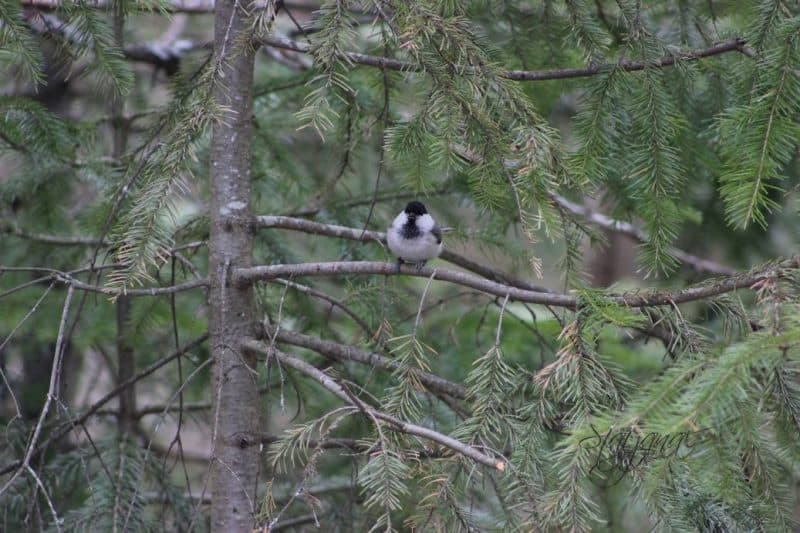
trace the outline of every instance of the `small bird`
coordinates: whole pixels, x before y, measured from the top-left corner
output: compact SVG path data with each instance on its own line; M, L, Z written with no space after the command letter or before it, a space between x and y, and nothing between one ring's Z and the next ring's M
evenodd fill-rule
M398 259L398 269L402 263L413 263L419 271L428 260L438 257L442 250L442 231L434 219L427 211L426 207L420 201L411 201L405 208L394 220L387 231L387 243L390 250Z

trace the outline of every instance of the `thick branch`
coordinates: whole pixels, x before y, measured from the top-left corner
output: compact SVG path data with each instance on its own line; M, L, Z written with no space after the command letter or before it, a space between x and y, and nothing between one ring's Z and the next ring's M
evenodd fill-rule
M733 51L742 52L746 42L743 38L736 38L705 48L685 51L662 57L651 62L622 60L617 63L592 65L584 68L567 68L536 71L510 70L501 72L500 76L513 81L537 81L589 77L616 68L628 71L639 71L649 68L662 68L671 66L680 61L693 61ZM384 69L413 72L422 70L419 65L405 61L377 56L372 56L359 53L342 53L342 57L353 63ZM261 39L260 44L268 46L286 49L301 53L311 53L311 46L283 37L274 35ZM477 74L481 70L473 67L464 71L469 74Z
M402 274L428 278L435 274L436 279L457 284L502 297L508 295L511 300L562 307L575 308L576 298L564 294L546 293L521 289L458 271L438 268L424 267L418 269L410 265L402 265L398 268L397 263L346 261L341 262L284 264L235 269L232 273L232 280L236 286L246 286L260 280L267 280L279 277L330 276L353 274L393 275Z
M502 459L493 458L472 447L453 438L428 428L404 421L378 410L359 401L330 376L301 360L290 356L275 349L272 355L277 358L280 363L295 369L318 383L341 400L356 407L370 417L386 423L392 430L423 438L437 443L489 467L504 472L507 463ZM242 345L244 349L250 349L251 341L245 341ZM261 343L255 343L256 348Z
M383 370L394 371L400 368L400 363L376 353L363 351L352 346L321 339L300 333L279 328L276 335L275 329L269 328L266 332L267 337L271 338L275 334L275 341L309 349L335 361L342 362L353 361ZM449 395L455 398L462 399L466 398L466 391L463 386L427 372L416 370L415 375L420 382L432 391ZM249 349L268 355L270 349L263 344L254 341L247 345Z
M362 242L375 242L385 245L385 233L341 226L319 223L300 218L284 216L259 216L255 218L256 228L276 228L293 230L307 233L347 239ZM491 280L510 285L524 290L549 293L549 290L519 279L508 274L477 263L465 257L445 249L440 256L444 260Z
M508 295L509 300L576 309L578 304L578 298L566 294L544 293L520 289L453 270L425 267L418 269L409 265L403 265L398 269L398 265L392 263L372 262L332 262L324 263L284 264L235 269L232 275L235 284L244 285L267 279L286 276L332 276L354 274L394 275L401 274L429 278L433 275L436 279L464 286L501 297ZM774 276L782 270L800 268L800 255L759 270L704 283L681 290L628 294L608 295L608 301L630 307L642 307L672 305L702 300L744 288L750 288L755 284Z

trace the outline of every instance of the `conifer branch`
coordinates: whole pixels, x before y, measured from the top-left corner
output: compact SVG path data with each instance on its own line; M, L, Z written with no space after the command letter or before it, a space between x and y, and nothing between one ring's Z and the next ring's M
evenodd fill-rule
M47 272L50 276L43 277L35 282L51 280L66 286L89 292L101 293L112 297L122 294L133 296L157 296L171 294L208 286L209 282L207 278L198 279L172 286L137 289L118 290L86 283L72 277L75 272L86 271L91 269L83 269L72 272L66 272L44 267L12 267L0 265L0 275L4 272ZM104 265L100 267L94 267L90 270L96 270L104 268L114 268L114 266Z
M607 230L626 235L643 244L649 242L649 237L646 232L628 222L615 219L601 213L594 212L583 206L576 204L557 194L553 193L548 196L559 208L572 214L581 216L591 223ZM707 259L705 259L676 248L670 248L670 254L700 272L705 272L715 275L731 276L737 274L734 269ZM462 147L457 149L458 154L466 161L473 165L481 163L482 159L479 155L468 149ZM504 166L510 169L518 165L512 161L505 161Z
M341 400L357 408L370 418L386 423L392 430L422 438L437 443L486 466L499 471L504 471L507 465L505 460L491 457L473 447L441 433L428 428L404 421L393 416L380 411L362 402L333 378L306 362L274 349L272 355L283 364L297 370L318 383ZM259 341L251 340L243 340L242 349L253 351L260 351L262 345Z
M237 286L246 286L257 281L289 276L295 277L308 276L332 276L354 274L394 275L401 274L429 278L435 269L428 267L418 268L405 264L398 267L397 263L388 263L373 261L341 261L334 262L287 264L279 264L236 269L232 271L232 281ZM503 297L508 293L511 300L561 307L575 308L576 299L568 294L548 293L521 289L459 271L437 268L436 278L440 281L446 281Z
M665 56L653 61L634 61L622 59L617 63L592 65L584 68L566 68L535 71L517 70L507 70L500 73L501 77L515 81L539 81L591 77L614 68L618 68L628 72L641 71L650 68L663 68L672 66L681 61L694 61L734 51L743 53L746 42L744 38L734 38L709 47L678 52ZM343 54L342 58L356 64L384 69L411 72L421 71L421 66L411 62L378 56L350 52ZM273 35L260 39L259 44L293 51L306 54L311 53L311 46L280 36ZM480 70L474 67L465 69L466 74L478 74Z
M330 437L320 439L310 439L303 444L309 449L346 450L358 453L371 453L377 450L376 443L368 443L361 439ZM231 445L243 447L261 445L268 446L281 440L281 436L265 433L253 433L251 434L235 434L228 438L227 442ZM409 456L420 458L431 459L441 458L447 455L440 449L429 449L422 448L407 452ZM504 450L504 453L509 452L512 450Z
M703 300L740 289L750 288L754 285L777 274L782 270L794 270L800 268L800 256L795 256L762 269L717 280L675 291L656 291L643 294L639 293L608 295L609 303L630 307L672 306L689 302ZM281 264L235 269L232 273L232 283L240 286L284 276L334 276L355 274L390 275L401 274L429 278L435 270L430 267L415 268L409 265L401 265L399 269L396 263L345 261L338 262L289 264ZM517 288L454 270L436 268L436 279L471 288L500 297L508 295L510 300L577 310L578 298L565 294L536 292Z

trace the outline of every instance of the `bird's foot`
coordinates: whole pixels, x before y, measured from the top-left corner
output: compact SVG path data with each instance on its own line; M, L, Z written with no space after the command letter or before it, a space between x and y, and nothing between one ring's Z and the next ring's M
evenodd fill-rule
M424 266L426 265L426 261L420 261L415 263L415 268L417 273L419 274Z

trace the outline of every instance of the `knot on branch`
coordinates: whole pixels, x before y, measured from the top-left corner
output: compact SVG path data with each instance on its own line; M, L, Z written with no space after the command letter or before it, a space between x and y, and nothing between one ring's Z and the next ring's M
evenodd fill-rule
M243 431L241 432L237 432L223 439L224 444L243 449L263 444L268 444L271 442L265 442L264 436L257 433Z

